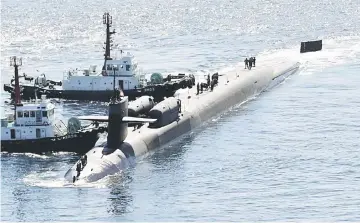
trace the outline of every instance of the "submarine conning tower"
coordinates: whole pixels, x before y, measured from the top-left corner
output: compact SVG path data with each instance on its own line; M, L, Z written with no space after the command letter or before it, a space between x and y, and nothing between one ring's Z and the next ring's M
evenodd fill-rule
M102 153L105 155L109 154L118 149L123 142L126 138L128 133L128 123L121 120L128 115L128 97L123 97L119 100L114 102L109 103L108 125L107 145L104 148Z

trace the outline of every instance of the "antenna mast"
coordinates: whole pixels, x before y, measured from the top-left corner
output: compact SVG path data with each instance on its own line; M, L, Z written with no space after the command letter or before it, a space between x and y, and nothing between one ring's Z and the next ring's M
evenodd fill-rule
M111 17L109 13L104 13L103 18L103 24L106 25L106 40L105 45L104 64L103 70L106 70L106 61L112 59L110 55L110 51L112 46L113 46L112 44L111 35L115 34L115 28L111 33L110 28L112 25L112 15Z
M15 70L14 69L15 75L15 106L20 105L21 105L20 91L19 78L18 71L18 67L22 65L22 58L18 58L15 56L11 57L10 58L10 66L13 66Z

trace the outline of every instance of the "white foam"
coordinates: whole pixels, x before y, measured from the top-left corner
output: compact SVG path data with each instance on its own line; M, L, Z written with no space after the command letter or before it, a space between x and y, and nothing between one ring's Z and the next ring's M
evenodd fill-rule
M301 63L301 70L300 75L309 75L315 73L324 69L324 68L350 63L359 60L360 52L360 36L345 36L343 37L338 37L327 39L323 39L323 47L321 51L300 54L300 44L291 46L285 49L279 49L267 50L260 53L257 57L257 63L263 65L276 65L278 61L282 61L285 59L292 61L297 61Z
M57 172L51 170L44 172L40 173L36 172L33 172L24 177L23 181L26 185L35 187L52 188L64 188L75 187L80 188L78 187L85 188L106 188L109 181L114 175L111 175L104 178L94 183L85 182L80 180L73 184L66 181L61 172Z
M270 49L265 50L256 55L256 61L258 66L269 66L276 67L277 65L281 66L281 62L285 60L293 63L297 62L301 62L300 71L301 69L300 75L309 75L320 71L328 67L351 63L359 59L360 55L360 36L341 36L343 37L318 38L323 40L323 47L321 51L304 53L300 55L300 42L294 45L290 45L284 48ZM216 67L210 67L199 70L193 73L198 78L202 79L205 74L218 72L222 74L234 71L236 68L245 66L243 61L237 61L235 64L231 63L227 64L216 64ZM172 72L176 74L180 72Z
M17 155L21 156L23 155L34 158L48 159L51 158L47 155L43 155L31 153L13 153L11 154L15 156Z

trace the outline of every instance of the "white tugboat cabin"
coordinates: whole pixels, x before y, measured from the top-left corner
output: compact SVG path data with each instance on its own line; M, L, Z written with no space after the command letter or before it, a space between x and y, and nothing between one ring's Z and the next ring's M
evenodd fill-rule
M138 68L138 64L133 55L128 52L126 54L120 49L120 57L112 56L110 55L112 44L111 36L117 32L109 30L112 25L112 18L107 12L103 16L103 24L106 25L106 36L104 60L101 72L96 72L96 66L90 66L90 69L84 70L83 75L77 75L77 70L68 72L64 75L63 82L63 93L69 95L77 95L77 97L81 97L80 95L95 93L96 94L111 94L114 88L122 89L127 94L133 94L138 89L143 87L146 81L142 81L146 78L140 75Z
M26 84L22 84L23 90L23 98L28 99L34 96L35 92L39 98L43 93L49 98L60 98L70 100L109 101L113 96L114 88L122 90L129 100L133 100L144 93L147 85L147 81L138 64L133 55L122 50L119 52L114 51L114 55L112 55L113 45L112 35L116 33L115 30L110 31L112 24L112 17L106 12L103 16L103 24L106 25L106 37L104 59L98 70L96 65L92 65L86 69L76 69L68 70L63 73L62 81L57 81L47 80L45 74L35 78L24 75L25 80L31 83ZM4 90L9 92L15 97L14 88L11 83L10 85L4 85ZM32 83L32 78L35 81Z
M54 118L54 112L55 106L50 102L43 97L40 103L20 105L17 105L15 109L15 115L10 115L7 117L1 119L1 140L17 140L36 139L50 137L54 137L55 135L53 123L55 119Z
M110 37L117 32L110 30L112 23L112 18L107 12L103 16L103 24L106 25L106 37L104 59L97 71L97 65L93 65L86 69L77 69L64 72L62 81L47 80L45 74L43 74L35 79L26 75L22 75L29 84L22 84L22 98L27 99L32 98L35 94L39 97L44 94L49 98L59 98L69 100L102 101L109 102L114 95L115 89L121 89L125 96L128 96L129 100L134 100L138 97L145 95L153 96L156 101L160 101L165 97L173 96L177 89L194 86L191 84L193 77L180 75L169 75L163 79L161 74L154 75L159 77L157 82L148 81L145 74L141 71L135 58L131 53L120 50L120 52L113 51L113 41ZM10 84L4 84L4 90L11 93L11 97L15 98L15 88ZM34 83L31 82L34 79Z
M133 55L128 52L123 57L122 52L120 58L116 58L109 60L108 58L104 67L105 69L100 74L96 70L96 66L90 66L90 69L84 70L82 75L78 75L78 71L69 71L64 75L63 82L63 91L72 91L76 92L83 91L112 91L114 86L113 83L115 78L115 87L120 88L125 91L137 89L141 88L146 83L142 80L146 79L140 75L139 76L138 64Z
M69 118L67 127L62 120L55 120L55 105L48 100L45 95L41 95L41 100L36 100L32 103L22 103L21 98L19 82L18 68L22 63L22 58L10 57L10 65L15 67L15 90L14 113L9 115L5 118L1 118L1 151L12 152L25 152L40 153L54 151L65 151L83 153L92 148L99 137L98 134L105 131L105 127L95 123L82 128L80 121L76 118Z

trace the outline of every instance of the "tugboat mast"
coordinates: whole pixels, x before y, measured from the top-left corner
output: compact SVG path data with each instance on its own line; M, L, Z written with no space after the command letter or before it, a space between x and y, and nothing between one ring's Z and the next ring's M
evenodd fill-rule
M15 70L14 69L15 75L15 100L14 107L15 105L14 113L14 117L16 120L16 110L17 106L22 106L21 102L20 93L19 77L18 72L18 67L22 65L22 58L18 58L15 56L11 57L10 58L10 66L13 66Z
M115 28L111 33L110 28L112 25L112 16L109 15L109 13L104 13L103 18L103 24L107 25L106 26L106 40L105 44L104 65L103 70L106 70L106 61L112 59L110 53L111 47L114 46L110 43L112 43L111 36L112 35L116 33L115 30Z
M15 75L15 107L17 106L21 106L20 90L19 79L18 71L18 67L22 65L22 58L18 58L15 56L11 57L10 58L10 66L13 66L15 70L14 69Z

